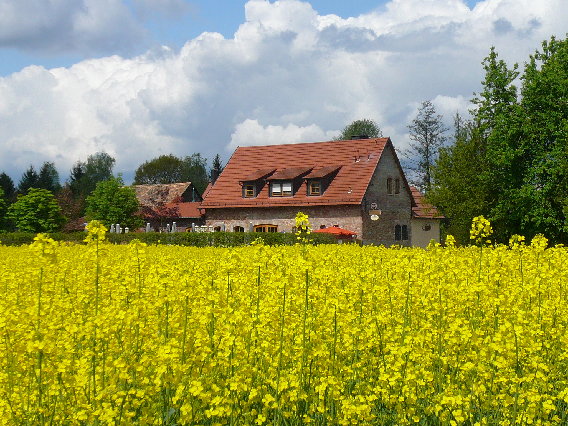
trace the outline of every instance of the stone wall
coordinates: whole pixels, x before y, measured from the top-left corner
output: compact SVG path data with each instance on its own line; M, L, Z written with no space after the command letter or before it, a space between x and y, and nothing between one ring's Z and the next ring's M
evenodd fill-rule
M412 202L410 190L404 183L403 174L396 160L396 155L391 145L386 145L368 188L364 199L362 220L363 226L363 243L389 246L394 244L410 246L412 241L411 222ZM395 225L407 226L408 239L403 241L395 241ZM393 195L387 193L387 178L393 178ZM394 194L394 183L397 178L400 183L400 190L399 194ZM375 211L380 210L379 218L375 221L371 220L371 215L379 212ZM375 210L373 204L377 204Z
M330 227L336 225L340 227L357 233L360 239L362 229L361 206L352 206L322 206L300 207L248 208L232 208L206 209L206 225L216 227L223 227L227 231L233 231L235 227L240 226L247 232L254 226L264 224L277 226L277 232L291 232L295 224L295 216L299 210L308 215L312 229L316 230L323 226Z

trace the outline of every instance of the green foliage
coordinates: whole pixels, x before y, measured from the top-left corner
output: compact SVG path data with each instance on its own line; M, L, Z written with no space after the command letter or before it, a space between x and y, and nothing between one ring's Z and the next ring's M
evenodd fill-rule
M87 197L86 202L87 203L86 214L88 220L99 220L108 227L112 224L117 224L134 229L142 225L142 219L134 215L139 211L139 205L134 190L129 187L125 187L121 178L112 178L99 182L92 194Z
M0 231L2 230L6 230L8 221L6 216L7 214L8 204L5 198L4 192L2 188L0 186Z
M18 184L18 194L26 194L30 188L34 188L38 187L39 176L34 167L31 165L23 174Z
M206 165L206 160L199 154L195 154L181 158L170 154L160 156L152 160L145 162L139 166L135 173L134 184L164 184L182 182L191 182L201 195L209 181Z
M42 232L51 232L59 230L65 221L60 208L53 194L45 189L30 188L27 195L20 195L17 201L8 208L8 217L20 231L37 233Z
M484 170L486 169L485 144L473 124L464 122L457 113L454 120L455 132L452 145L441 148L432 175L434 184L427 195L428 201L439 209L451 221L444 228L445 233L453 235L460 244L465 245L469 242L469 229L474 217L484 214L488 209L486 182L484 178Z
M210 172L210 180L213 184L215 182L222 172L224 168L222 165L221 160L219 154L217 154L214 158Z
M3 191L5 197L8 202L12 202L15 201L16 195L16 189L13 180L6 173L2 172L0 175L0 187Z
M55 194L61 189L59 174L55 167L53 162L44 162L39 172L38 177L37 188L45 189Z
M376 122L370 119L361 119L354 121L350 124L345 127L341 133L337 138L339 140L350 140L355 137L364 136L371 138L382 137L382 132L380 128Z
M113 176L112 171L115 163L115 159L105 152L98 152L88 157L86 162L77 162L71 170L68 183L75 197L80 197L85 198L93 191L98 183L109 179Z
M153 232L147 233L135 232L137 233L119 234L107 233L106 241L116 244L126 244L135 239L148 244L180 245L185 246L195 246L199 247L216 246L230 247L248 245L260 238L265 245L294 245L297 241L296 236L292 233L217 232L207 233L186 232L172 233L159 233ZM32 243L36 234L18 232L1 234L2 245L26 245ZM63 241L83 244L86 234L85 232L77 232L69 233L55 232L48 235L56 241ZM311 234L311 244L336 244L336 238L327 234Z
M481 93L473 99L472 122L465 137L441 155L435 170L435 189L429 197L451 221L452 225L465 223L474 216L482 214L492 221L497 242L506 242L512 234L519 234L531 238L538 234L545 234L555 243L568 243L568 102L568 41L552 39L542 44L542 50L531 56L521 77L522 86L519 94L513 83L519 75L516 65L509 69L493 49L483 63L486 74ZM466 200L467 186L470 186L470 200ZM457 237L461 232L452 231Z

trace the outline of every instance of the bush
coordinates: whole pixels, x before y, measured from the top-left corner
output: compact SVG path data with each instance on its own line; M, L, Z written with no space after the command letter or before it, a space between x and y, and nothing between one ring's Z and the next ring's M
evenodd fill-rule
M297 242L296 235L289 233L246 233L224 232L200 233L181 232L177 233L161 233L152 232L148 233L135 233L121 234L107 233L107 240L114 244L126 244L135 238L147 244L159 244L202 247L209 246L230 247L247 245L258 239L262 240L265 245L292 245ZM32 233L17 232L0 234L0 243L12 246L30 244L36 234ZM48 234L55 240L60 241L82 243L86 236L86 232L63 233L57 232ZM337 241L333 236L325 234L311 234L312 244L333 244Z

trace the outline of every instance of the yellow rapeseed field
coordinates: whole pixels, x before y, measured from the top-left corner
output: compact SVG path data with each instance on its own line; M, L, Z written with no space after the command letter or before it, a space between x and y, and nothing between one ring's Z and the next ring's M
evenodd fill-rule
M525 245L520 237L511 241L511 246L411 249L344 245L273 247L260 245L238 248L195 248L171 246L147 246L137 241L120 247L104 243L104 229L91 227L88 245L59 245L42 235L29 247L0 247L0 423L13 424L197 424L207 425L396 424L559 424L568 422L568 251L562 247L548 248L543 237Z

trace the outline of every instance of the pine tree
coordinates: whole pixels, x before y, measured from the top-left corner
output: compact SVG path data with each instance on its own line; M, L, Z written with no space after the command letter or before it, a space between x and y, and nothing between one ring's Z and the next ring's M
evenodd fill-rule
M37 188L39 183L39 176L34 167L31 165L23 174L18 184L18 194L27 194L30 188Z

